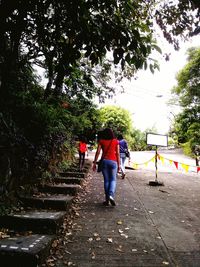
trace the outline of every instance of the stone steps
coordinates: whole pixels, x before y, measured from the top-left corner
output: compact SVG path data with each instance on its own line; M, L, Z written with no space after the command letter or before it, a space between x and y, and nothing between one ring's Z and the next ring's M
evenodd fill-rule
M45 196L35 196L31 197L25 196L20 196L20 199L25 207L31 207L39 209L45 209L62 210L67 211L67 210L71 204L72 200L73 200L73 196L69 195L55 194L48 194Z
M72 184L77 184L81 185L82 184L84 180L83 178L71 177L55 177L57 178L53 178L53 180L55 183L59 183Z
M55 185L49 184L41 185L39 188L40 191L42 192L46 192L54 194L63 194L75 196L81 188L81 186L76 184L65 184L62 183L58 184L53 184Z
M5 239L0 240L0 265L3 267L36 267L40 265L46 258L49 255L49 251L52 243L55 237L56 236L50 235L41 235L38 234L34 235L17 237L13 237Z
M33 196L21 195L19 197L25 207L29 207L38 209L40 210L26 210L5 216L0 216L0 226L9 229L13 234L13 231L19 231L22 236L12 236L14 237L0 240L0 266L5 267L39 267L49 254L52 243L60 229L67 211L75 196L81 188L81 185L84 179L87 175L90 164L87 163L86 167L84 168L84 172L78 172L76 167L72 168L73 171L67 172L62 172L58 175L62 177L52 178L54 184L50 184L40 185L38 188L40 192L36 195ZM24 231L28 231L30 235L22 235Z
M66 213L61 211L22 211L24 212L19 212L12 214L1 216L0 217L0 221L1 227L16 231L31 231L35 233L50 234L54 234L58 233L61 225L63 223L64 217Z
M59 176L64 177L72 177L81 178L85 178L86 177L86 173L80 172L73 172L69 171L71 172L67 171L69 172L59 172Z

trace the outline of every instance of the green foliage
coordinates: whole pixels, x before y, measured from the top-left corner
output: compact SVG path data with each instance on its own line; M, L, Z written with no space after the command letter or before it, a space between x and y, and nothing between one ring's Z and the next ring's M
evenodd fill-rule
M190 142L187 142L181 145L181 146L183 150L184 154L185 154L192 157L193 155L194 157L194 155L191 149Z
M81 94L75 93L70 99L69 95L64 94L59 97L53 96L46 99L44 89L38 85L37 80L31 68L27 72L25 65L24 78L22 72L19 76L17 86L14 81L10 81L9 87L7 92L1 100L2 101L0 117L0 124L1 128L0 139L0 145L4 152L4 157L0 159L0 178L0 186L3 186L4 190L9 191L17 187L22 183L26 183L36 177L41 177L43 173L47 172L54 174L56 169L62 165L64 161L68 161L64 164L69 164L73 159L76 151L75 142L75 137L84 133L88 134L88 138L96 138L92 135L92 131L95 131L96 119L95 107L90 100Z
M187 138L189 141L190 147L192 152L194 153L195 151L195 147L200 145L200 123L199 121L197 122L192 123L188 129L187 134Z
M194 149L195 145L199 145L200 140L199 135L200 123L199 125L200 117L200 57L200 48L193 48L188 50L188 62L185 67L181 70L177 76L178 86L174 87L172 92L179 97L179 103L182 108L182 112L177 116L173 127L172 132L176 134L178 138L178 143L186 144L186 151L190 154L189 150L194 153Z
M186 108L195 106L199 104L200 100L200 48L192 48L188 50L188 62L184 68L178 73L177 78L178 84L175 88L174 86L173 92L179 96L179 102L182 107Z
M146 150L147 147L146 142L146 133L141 131L137 129L134 129L131 134L131 137L132 141L131 143L129 139L129 145L130 143L131 150L135 151L139 151Z
M175 49L179 49L179 40L180 42L179 35L182 39L186 39L190 36L196 35L200 33L199 26L199 20L200 8L198 0L180 0L176 1L159 1L156 6L155 15L156 21L162 31L165 38L169 43L173 44Z
M133 128L131 114L125 109L119 107L113 106L105 106L99 110L100 114L99 118L97 118L99 125L101 125L101 128L105 128L107 127L112 128L116 136L118 136L118 134L122 134L123 136L127 141L130 149L134 151L151 150L152 148L153 147L147 145L146 142L146 133L148 132L152 132L156 133L156 129L152 128L153 129L147 129L143 132L137 129Z
M154 128L149 129L149 128L144 131L142 131L138 129L133 129L130 136L131 138L130 142L130 146L132 150L137 151L151 150L152 148L152 146L147 145L146 136L147 133L157 133L156 129Z
M63 84L64 79L69 77L74 72L74 68L85 70L85 74L87 74L87 67L96 65L101 66L104 58L109 50L112 52L114 65L121 66L122 71L131 68L133 73L138 69L148 65L152 71L156 65L151 63L151 58L148 63L146 61L152 50L157 48L152 33L152 23L150 15L154 6L150 2L140 1L121 1L105 0L98 2L94 0L90 1L36 1L29 1L25 7L20 0L8 4L7 6L6 1L1 1L0 8L0 20L1 24L0 35L1 43L0 47L1 69L2 77L7 77L11 78L11 71L15 68L17 64L23 65L25 58L29 63L34 62L45 68L48 81L46 91L46 95L51 94L53 90L56 95L62 94ZM6 82L3 78L2 88L6 86Z
M105 127L112 128L116 136L121 133L121 134L125 136L130 134L130 132L132 129L132 125L131 114L126 110L122 108L114 106L106 106L100 109L100 120L102 128L107 128Z

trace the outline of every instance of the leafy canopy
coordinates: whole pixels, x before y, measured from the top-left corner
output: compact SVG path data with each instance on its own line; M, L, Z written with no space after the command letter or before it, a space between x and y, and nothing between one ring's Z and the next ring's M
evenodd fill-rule
M28 1L25 6L22 0L13 1L9 0L2 0L0 7L0 21L1 25L0 34L1 43L0 48L1 59L4 65L8 64L8 60L12 59L12 69L16 62L21 62L25 58L45 67L47 71L47 76L49 80L47 88L49 91L53 86L59 94L61 91L64 77L67 77L71 71L70 67L79 66L81 58L86 58L90 64L94 65L99 64L108 51L113 51L114 64L120 64L123 70L126 64L132 66L135 70L142 67L151 51L154 46L154 41L152 35L150 17L147 12L151 13L151 6L148 2L142 1L121 1L108 0L98 1L94 0L86 1L79 0L67 1L62 0L58 1L46 0ZM23 59L19 55L19 50L23 51ZM5 54L6 49L8 53Z
M191 151L195 151L194 150L195 145L200 145L199 137L200 121L200 48L192 48L188 50L188 62L182 70L178 73L177 78L177 86L173 88L172 92L176 96L178 96L179 103L182 108L182 112L178 115L175 121L174 127L174 131L178 137L179 142L184 143L188 142L190 147Z
M103 128L107 128L105 127L112 128L116 136L121 133L123 135L129 135L132 129L132 123L131 114L127 110L120 107L112 106L106 106L100 109L100 119L102 127Z

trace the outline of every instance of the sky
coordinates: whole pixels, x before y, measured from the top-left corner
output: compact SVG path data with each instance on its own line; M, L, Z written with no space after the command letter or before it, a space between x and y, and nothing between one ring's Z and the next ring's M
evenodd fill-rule
M115 105L127 109L131 114L134 127L143 131L149 128L155 127L160 134L165 134L169 131L170 124L174 117L180 110L178 106L171 106L167 105L168 100L172 97L171 90L177 83L175 78L177 73L182 69L187 62L187 56L186 52L189 47L195 47L200 46L200 35L185 43L181 43L179 51L174 51L173 47L163 41L160 45L163 52L168 52L171 54L169 62L167 61L160 55L158 59L160 66L160 71L155 71L154 75L149 71L141 71L137 73L138 78L130 81L124 79L121 84L113 84L120 89L121 85L125 89L125 93L119 94L112 99L105 102L105 105Z

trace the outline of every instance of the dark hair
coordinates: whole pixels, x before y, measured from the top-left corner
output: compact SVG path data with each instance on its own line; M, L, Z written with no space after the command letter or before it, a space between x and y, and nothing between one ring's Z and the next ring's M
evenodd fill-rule
M99 142L100 139L104 139L102 137L102 133L103 131L102 130L98 132L97 135L97 139Z
M123 138L122 134L119 134L118 136L118 140L122 140Z
M80 139L81 142L86 143L87 143L87 140L85 136L81 136Z
M101 139L110 140L114 139L115 137L114 133L113 133L112 129L108 128L105 128L101 133Z

